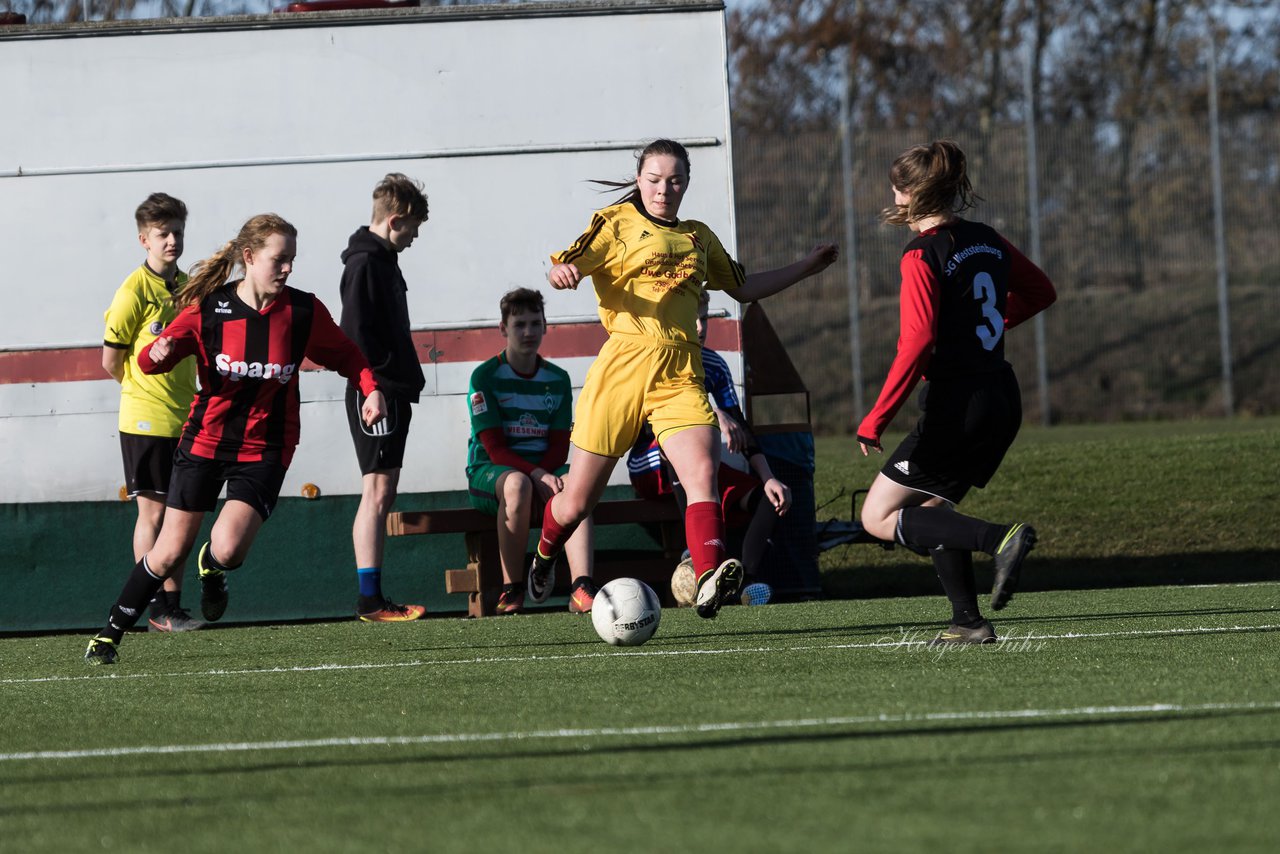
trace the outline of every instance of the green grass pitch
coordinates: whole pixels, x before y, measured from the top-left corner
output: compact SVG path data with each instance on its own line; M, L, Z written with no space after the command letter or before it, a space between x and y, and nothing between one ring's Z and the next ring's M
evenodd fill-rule
M653 641L634 650L610 648L596 638L588 618L560 612L472 621L447 617L394 626L336 622L127 637L114 668L84 667L82 634L0 638L0 851L46 851L650 851L738 852L1273 851L1280 836L1280 518L1275 471L1280 432L1274 420L1027 431L991 487L962 508L995 519L1031 517L1043 535L1012 604L992 617L1004 643L935 652L925 646L948 613L925 561L861 545L823 554L827 601L725 609L714 622L669 608ZM818 500L868 482L878 464L853 457L851 440L821 442Z

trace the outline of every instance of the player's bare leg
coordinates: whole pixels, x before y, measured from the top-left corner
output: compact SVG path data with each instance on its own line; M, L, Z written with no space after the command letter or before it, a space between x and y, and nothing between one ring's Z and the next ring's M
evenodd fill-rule
M415 620L424 615L426 610L423 606L397 604L383 595L381 581L386 533L386 520L397 495L400 468L373 470L363 476L361 500L353 522L352 535L359 585L359 594L356 610L357 615L364 622L403 622Z

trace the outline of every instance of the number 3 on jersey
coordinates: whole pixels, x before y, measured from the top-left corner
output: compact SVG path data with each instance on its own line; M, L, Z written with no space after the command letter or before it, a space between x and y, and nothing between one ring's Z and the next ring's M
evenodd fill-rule
M985 350L992 351L1001 338L1004 330L1004 321L996 306L997 294L995 284L990 274L986 272L980 272L975 276L973 292L975 300L980 301L983 322L976 326L975 331Z

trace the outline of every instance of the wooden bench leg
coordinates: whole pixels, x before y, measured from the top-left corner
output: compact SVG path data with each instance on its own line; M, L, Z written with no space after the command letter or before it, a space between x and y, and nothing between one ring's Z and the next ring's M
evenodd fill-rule
M467 533L465 537L469 560L469 569L473 571L477 580L477 590L469 594L468 617L492 616L496 614L496 604L501 592L503 580L496 530L494 530Z

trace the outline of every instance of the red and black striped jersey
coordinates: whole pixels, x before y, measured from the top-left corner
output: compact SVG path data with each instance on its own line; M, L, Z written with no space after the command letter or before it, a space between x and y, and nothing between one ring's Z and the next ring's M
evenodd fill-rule
M1046 274L988 225L958 219L923 232L906 245L901 261L900 334L897 353L876 404L857 430L860 437L877 440L922 376L932 379L988 373L1004 368L1004 332L1053 304L1057 294Z
M185 308L162 333L174 341L170 356L160 365L151 360L151 344L141 351L137 360L145 373L164 372L188 355L196 355L200 386L183 429L179 446L192 455L216 460L245 462L276 458L288 466L300 436L298 375L305 358L337 372L359 386L366 395L378 389L369 366L359 349L341 332L324 304L312 294L287 287L261 312L240 300L233 281L210 294L200 305Z

